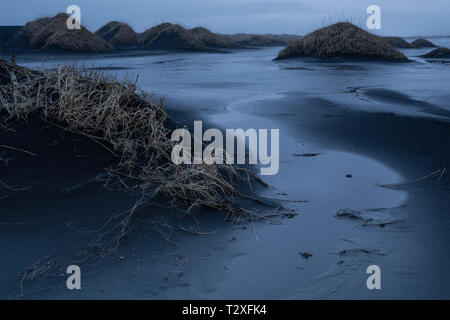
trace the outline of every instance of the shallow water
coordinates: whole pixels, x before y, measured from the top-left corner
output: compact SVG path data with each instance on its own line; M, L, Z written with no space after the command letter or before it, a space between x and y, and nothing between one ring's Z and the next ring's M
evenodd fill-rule
M250 50L236 50L229 54L195 53L176 53L164 55L141 55L143 53L89 57L53 57L49 56L44 58L44 65L49 68L64 64L74 64L106 70L118 75L119 79L126 77L133 81L139 74L139 83L143 89L156 94L165 96L169 99L184 98L216 100L215 108L217 103L226 104L238 101L243 102L262 98L266 100L287 92L297 92L307 96L318 95L324 97L348 91L349 87L362 89L383 89L399 91L413 99L439 104L442 109L450 110L450 103L448 97L448 60L436 60L444 63L429 63L418 56L431 51L431 48L401 50L415 63L394 63L338 61L334 62L316 61L298 59L276 62L271 61L282 48L265 48ZM386 106L374 106L389 112L416 114L423 110L390 104ZM18 63L39 69L43 62L35 56L18 56ZM437 38L432 39L437 45L450 46L450 38ZM374 107L361 105L365 109ZM206 107L198 105L200 109Z
M402 260L413 260L417 252L407 237L412 232L409 225L394 225L384 233L372 228L364 228L352 222L338 220L334 215L339 209L348 208L359 210L378 208L373 214L388 218L409 217L403 206L409 201L407 191L384 188L378 185L406 182L405 173L394 170L389 163L349 150L317 142L305 127L296 127L295 122L302 114L302 104L320 96L326 103L337 104L352 111L387 112L414 117L440 118L445 121L450 120L450 64L429 62L417 57L431 49L403 50L415 62L409 63L391 63L342 61L328 62L297 59L279 62L271 62L281 48L267 48L251 50L239 50L226 54L196 53L177 53L165 55L136 55L77 58L78 63L106 70L122 78L134 79L139 74L139 84L144 90L166 98L166 104L173 115L182 110L187 120L203 119L220 128L280 128L280 172L274 176L264 177L267 182L288 194L276 197L293 200L309 200L305 204L291 203L285 204L300 214L293 219L286 219L282 225L257 224L255 232L247 231L241 235L240 239L227 246L223 253L228 259L224 266L225 273L211 290L187 293L187 297L220 298L388 298L416 297L425 293L417 293L399 280L399 273L410 272L409 280L422 281L423 274L402 264ZM370 292L365 287L365 268L371 264L378 264L386 268L386 289L379 292ZM336 251L362 248L370 250L371 254L341 258ZM51 67L74 62L71 58L47 57L44 65ZM35 58L18 56L18 63L38 69L42 63ZM295 109L280 108L280 99L291 96ZM296 157L293 153L311 153L319 153L316 157ZM437 44L446 45L450 43L448 38L431 39ZM304 259L298 252L313 253L312 259ZM432 288L439 291L442 298L448 290ZM175 292L168 291L166 297L177 297ZM273 190L267 192L267 196L274 196ZM401 242L398 234L407 236ZM329 117L343 116L335 113ZM345 178L349 172L353 178Z

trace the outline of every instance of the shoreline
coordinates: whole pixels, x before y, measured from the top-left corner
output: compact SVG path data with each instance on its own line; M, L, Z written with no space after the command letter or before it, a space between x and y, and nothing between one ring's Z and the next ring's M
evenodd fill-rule
M445 143L449 130L447 124L431 119L357 110L351 107L363 98L371 99L373 107L391 107L398 104L391 99L387 102L377 102L362 90L359 97L344 93L331 92L326 94L314 91L283 94L260 101L256 98L242 99L232 90L243 85L229 82L229 90L234 94L232 98L221 100L223 86L218 82L206 87L219 92L207 97L196 92L190 96L183 95L193 88L203 87L207 80L199 79L200 84L191 83L180 92L171 88L166 89L168 112L189 126L195 118L203 119L205 124L222 128L225 124L270 127L279 126L287 138L282 140L286 147L280 177L268 182L281 189L289 189L289 199L315 200L305 204L294 205L300 215L283 221L283 225L257 224L255 232L247 225L247 229L223 223L221 215L202 213L201 231L214 234L197 236L165 228L155 231L155 224L144 226L127 245L125 259L119 259L85 280L88 287L84 292L73 294L64 289L34 294L33 298L160 298L223 298L228 297L259 298L324 299L442 298L448 296L447 275L448 258L443 254L448 242L446 232L449 221L445 217L448 206L448 174L434 176L412 184L407 183L435 171L448 163L450 151ZM357 221L339 219L334 216L340 208L362 210L375 219L387 220L404 219L404 223L364 227ZM370 263L380 264L383 271L383 290L378 293L369 292L364 285L366 279L365 268ZM49 230L67 232L66 220L62 216L60 221L48 226ZM162 238L152 236L173 235L179 248ZM316 157L294 157L294 153L318 153ZM166 218L165 212L153 209L155 219ZM92 224L82 226L81 230L92 230L99 225L92 220ZM314 254L310 259L302 258L299 251ZM33 231L33 225L19 225L15 227ZM419 108L430 106L417 99ZM375 186L374 182L392 185L388 187ZM111 206L121 201L112 196ZM181 219L188 227L193 221ZM336 254L347 249L351 254ZM355 248L369 252L352 252ZM326 194L326 201L317 201ZM253 278L260 279L259 283L251 282ZM52 206L55 213L62 209ZM351 180L344 176L352 172ZM403 103L409 107L411 99ZM81 191L77 197L85 197Z
M448 296L448 281L442 282L442 276L446 279L450 278L447 268L450 259L441 254L450 244L446 233L450 224L447 214L447 209L450 204L450 191L449 176L446 170L450 162L450 149L447 142L450 137L450 123L436 119L406 116L383 113L359 111L340 105L338 98L305 99L302 95L288 94L279 99L254 103L250 110L238 110L250 115L257 110L259 116L268 119L273 123L283 123L289 127L289 132L299 143L319 145L326 150L333 150L363 155L381 162L399 172L402 177L401 181L389 185L388 189L408 192L408 196L400 207L387 208L407 221L405 226L381 228L386 230L378 230L367 232L367 238L372 240L378 238L379 246L395 257L388 257L384 270L388 269L390 283L385 285L391 292L387 294L371 295L361 287L355 292L351 285L358 287L355 277L348 286L325 298L349 299L357 293L358 299L378 297L399 299L436 298ZM409 291L395 293L400 287L415 288ZM405 242L409 242L413 248L408 253L401 247L409 247ZM321 152L321 150L307 148L306 152ZM433 172L436 174L425 179L419 179ZM296 297L308 297L305 292ZM410 278L409 274L414 274L414 280ZM270 107L277 104L276 110Z

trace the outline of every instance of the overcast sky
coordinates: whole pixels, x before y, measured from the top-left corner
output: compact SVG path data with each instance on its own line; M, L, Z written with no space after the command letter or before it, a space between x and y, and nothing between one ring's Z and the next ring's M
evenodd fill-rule
M0 0L0 25L22 25L29 20L66 11L67 6L74 4L81 8L81 23L93 31L109 21L117 20L129 23L136 31L140 32L151 26L164 21L179 23L187 27L204 26L216 32L229 33L241 32L260 33L292 33L303 34L325 24L344 19L348 19L364 27L367 18L366 9L371 3L381 7L381 29L378 33L386 35L450 35L450 0L288 0L68 0Z

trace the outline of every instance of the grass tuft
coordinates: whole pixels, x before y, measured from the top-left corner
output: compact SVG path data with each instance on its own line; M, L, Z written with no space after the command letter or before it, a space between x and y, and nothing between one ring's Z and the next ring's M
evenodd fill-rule
M188 215L195 207L204 207L226 212L228 216L239 215L248 217L252 213L240 207L236 202L237 198L257 200L237 190L238 181L245 178L247 182L249 170L242 168L237 168L227 165L175 165L171 160L171 152L175 142L170 140L172 130L167 127L167 115L163 107L163 100L156 104L152 102L151 96L139 90L134 82L124 81L120 82L101 72L80 70L74 67L59 67L53 70L36 71L10 64L0 60L0 114L5 114L5 124L18 121L27 121L31 116L39 115L43 120L68 131L82 135L94 140L118 159L117 167L107 172L110 179L119 179L124 188L142 189L142 197L133 208L126 213L124 219L114 228L122 230L110 248L117 248L119 240L123 238L129 228L129 223L138 208L149 204L155 196L161 195L168 199L168 207L185 208Z

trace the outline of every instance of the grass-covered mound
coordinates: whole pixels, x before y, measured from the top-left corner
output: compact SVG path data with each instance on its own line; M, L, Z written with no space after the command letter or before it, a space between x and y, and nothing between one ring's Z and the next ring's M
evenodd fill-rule
M441 47L443 48L438 48L426 54L421 56L421 57L428 58L450 58L450 49Z
M241 33L237 34L229 35L214 33L203 27L197 27L190 29L186 29L181 26L166 22L148 29L140 35L144 43L146 48L167 49L173 49L204 50L218 48L236 48L255 47L278 46L283 46L295 40L299 39L299 36L286 34L272 34L262 35ZM170 41L170 37L174 37L174 41ZM161 34L163 39L158 39ZM168 45L169 41L172 44Z
M193 36L191 32L179 25L171 25L166 28L162 29L156 36L153 40L146 44L146 48L152 49L167 50L183 50L206 51L211 49L204 44L204 43Z
M69 30L66 25L69 15L62 13L51 18L47 17L30 22L23 28L22 37L25 42L30 42L27 46L33 49L41 49L45 48L76 52L92 52L97 53L106 52L116 49L135 49L207 51L224 48L241 48L250 47L283 46L297 38L297 36L284 34L280 35L271 34L263 35L248 34L228 35L214 33L207 29L202 27L187 29L180 25L167 22L152 27L140 34L136 33L128 24L116 21L109 22L93 33L82 26L80 30ZM4 40L0 29L0 44L7 43L7 47L18 48L19 39Z
M158 25L154 26L150 28L145 31L140 35L142 40L143 40L144 44L148 44L149 43L163 30L169 27L173 26L174 25L168 22L166 22Z
M142 45L143 41L139 35L127 24L115 21L113 21L108 23L94 33L99 36L106 41L116 48L129 47L138 47Z
M181 26L165 22L147 30L141 34L145 47L155 49L171 49L194 50L206 50L212 48L233 48L238 47L237 43L232 40L229 36L214 33L203 27L198 27L191 29L186 29Z
M382 38L392 46L396 48L401 48L405 49L414 48L414 45L413 45L402 38L400 37L384 37Z
M214 33L207 29L203 27L197 27L189 30L193 36L205 44L206 46L214 48L235 48L239 45L229 37L230 36Z
M161 104L154 104L146 93L137 94L136 84L129 82L120 82L104 74L78 70L73 67L64 67L49 71L35 71L0 60L0 113L5 124L9 126L16 121L25 121L36 114L48 122L56 124L62 128L90 137L104 146L119 160L117 171L133 178L143 184L157 186L157 192L167 195L173 200L188 204L219 200L223 195L237 192L220 174L221 168L233 171L231 167L211 165L177 166L171 160L171 153L174 143L170 139L172 130L166 127L167 116Z
M414 46L415 47L420 48L424 48L428 47L432 48L433 47L438 47L435 44L428 40L423 38L418 38L420 39L417 39L410 44Z
M171 141L171 134L175 127L173 121L169 121L161 103L155 104L151 101L151 97L144 93L137 93L135 83L118 81L102 73L80 71L73 67L61 67L54 70L35 71L0 60L0 129L5 128L14 132L14 125L18 123L26 123L41 119L47 123L68 132L79 135L80 139L90 139L98 144L116 160L117 166L106 171L111 184L121 185L124 190L142 190L142 199L129 211L122 214L123 219L115 228L119 230L119 241L128 229L128 225L137 207L148 205L158 196L165 198L163 203L169 207L185 208L189 213L193 208L200 207L225 211L228 215L238 214L249 217L253 213L241 207L236 200L243 199L250 201L257 200L237 190L242 177L249 183L249 170L225 165L209 165L205 164L185 165L175 165L171 159L171 152L176 142Z
M317 30L294 42L281 51L276 59L280 59L292 57L316 57L320 58L339 57L345 57L365 59L390 60L397 61L406 61L407 59L403 54L395 49L381 38L365 31L358 27L348 22L341 22Z
M258 47L273 46L277 46L285 44L279 40L275 40L271 38L264 35L253 35L248 38L240 41L239 44L242 46Z
M66 51L85 52L94 52L96 53L109 51L113 48L108 43L82 26L80 30L76 29L71 30L67 28L66 22L69 17L66 13L62 13L50 18L43 18L30 22L25 25L25 31L28 37L31 49L38 49L45 48L54 49L58 49Z
M238 33L230 36L233 40L237 42L241 47L255 47L278 46L285 46L294 41L298 40L302 37L297 35L283 34L266 34L262 35L254 34Z

